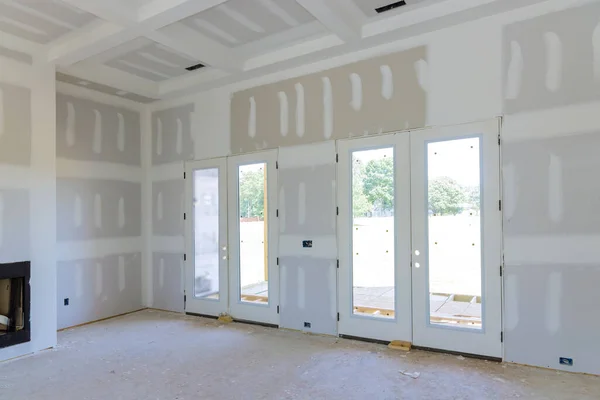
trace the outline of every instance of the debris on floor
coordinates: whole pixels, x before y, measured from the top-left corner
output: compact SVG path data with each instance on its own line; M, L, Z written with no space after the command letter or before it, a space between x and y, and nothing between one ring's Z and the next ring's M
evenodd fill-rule
M229 315L225 313L223 313L219 315L218 320L219 322L224 323L229 323L233 322L233 318Z
M413 372L413 373L401 370L399 372L403 375L410 377L414 379L415 379L419 378L420 374L419 372Z
M457 358L457 359L463 361L461 360L466 360L464 359L466 358L461 355L460 354Z
M388 344L388 348L396 350L409 351L410 351L412 343L410 342L398 340L393 340Z

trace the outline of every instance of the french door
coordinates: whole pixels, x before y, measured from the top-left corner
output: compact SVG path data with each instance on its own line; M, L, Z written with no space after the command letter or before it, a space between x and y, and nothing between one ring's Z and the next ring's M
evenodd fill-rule
M412 341L411 315L410 178L410 159L409 132L367 138L338 141L338 195L339 213L338 220L340 269L338 290L340 318L337 331L342 335L391 341L396 340Z
M230 309L231 315L237 319L279 325L277 309L279 304L279 272L277 264L278 236L277 201L277 150L273 150L228 158L229 227Z
M498 134L499 125L497 120L480 123L419 130L407 133L338 141L338 203L341 211L338 219L340 252L339 287L338 295L340 318L338 329L340 334L382 340L405 340L417 346L495 357L502 357L501 330L501 226Z
M501 276L502 252L500 197L499 134L499 120L491 120L486 122L428 129L411 134L411 203L413 266L412 272L413 294L413 343L418 346L502 358L501 328L502 280Z
M198 314L215 316L228 311L228 286L227 227L227 158L219 158L209 160L186 162L186 284L186 312Z

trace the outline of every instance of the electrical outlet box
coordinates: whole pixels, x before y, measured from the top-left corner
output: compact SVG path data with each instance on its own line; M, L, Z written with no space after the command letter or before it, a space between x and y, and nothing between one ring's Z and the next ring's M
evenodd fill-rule
M304 322L304 327L307 328L311 328L311 323L309 322Z
M312 248L313 246L313 241L311 240L305 240L302 242L303 248Z
M69 304L69 298L65 298L64 301L64 306L68 306Z
M559 364L562 365L569 366L573 366L573 359L571 358L564 357L560 357L559 360Z

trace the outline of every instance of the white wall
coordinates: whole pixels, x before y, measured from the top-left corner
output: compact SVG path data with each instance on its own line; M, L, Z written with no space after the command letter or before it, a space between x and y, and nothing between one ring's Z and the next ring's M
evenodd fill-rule
M230 95L236 91L330 68L351 62L421 45L427 46L427 126L457 124L504 115L503 141L505 277L505 357L506 361L599 374L600 348L594 343L600 323L593 316L600 301L600 296L592 283L600 280L599 242L600 224L589 223L597 220L600 189L593 179L600 171L597 155L585 151L599 148L600 121L596 116L600 99L598 54L598 30L577 29L590 18L600 21L597 1L550 1L352 54L242 82L184 98L149 106L153 111L191 103L196 106L192 129L196 159L229 155ZM551 13L548 21L562 21L554 25L583 36L572 42L570 34L559 29L564 59L562 72L556 72L556 66L547 69L544 34L548 28L546 19L536 18ZM505 97L505 85L509 67L522 72L521 94L529 97L519 103ZM516 63L511 67L507 57L512 35L523 40L523 69ZM531 85L549 74L562 77L564 87L547 91ZM569 86L583 83L592 88L582 98L569 91ZM574 367L562 367L557 363L560 356L574 358ZM562 11L565 7L588 4L588 8L566 12ZM521 26L512 25L524 20Z
M8 226L0 222L0 229L4 238L16 231L20 235L17 249L0 247L0 263L31 260L31 342L0 350L0 361L52 347L56 344L57 311L56 307L56 224L55 105L55 93L54 66L34 63L30 65L0 57L0 87L4 84L12 85L27 94L28 100L19 111L3 113L3 128L7 128L0 137L0 146L5 150L0 158L0 193L21 192L26 205L17 205L16 218L23 226L12 223ZM16 102L17 98L4 97L3 101L5 111L11 101ZM4 210L4 221L8 215L15 217L12 210ZM12 120L20 118L30 119L26 121ZM12 132L13 128L20 132Z
M142 259L143 249L142 226L142 186L144 178L141 144L141 117L142 105L125 99L106 95L81 87L59 82L57 86L57 128L56 132L57 182L57 285L58 329L64 328L137 310L142 308Z

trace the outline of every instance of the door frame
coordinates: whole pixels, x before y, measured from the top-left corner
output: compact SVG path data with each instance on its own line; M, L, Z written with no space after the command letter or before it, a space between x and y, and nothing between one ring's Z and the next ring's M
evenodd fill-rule
M415 346L500 358L503 350L502 335L503 288L502 283L502 223L500 174L500 151L499 147L500 123L499 118L485 121L467 124L430 128L418 131L411 138L411 198L412 240L413 246L412 250L413 262L423 264L422 268L413 270L413 342ZM428 250L426 205L427 178L427 147L428 143L467 138L480 137L481 226L482 292L482 328L478 329L447 326L431 323L429 317L430 310ZM421 256L414 254L419 249ZM425 298L419 298L423 294Z
M338 187L337 193L339 210L338 223L338 255L340 262L338 273L338 308L339 312L338 333L342 335L388 341L395 340L412 342L411 250L410 197L410 140L409 131L390 134L341 140L337 141L338 151ZM395 190L394 233L395 237L394 266L395 301L394 318L386 319L353 313L353 284L352 225L353 221L352 208L352 152L371 149L394 147L394 186ZM403 225L402 221L409 221Z
M278 312L279 300L279 269L277 264L279 229L277 212L278 204L278 187L277 183L278 175L277 171L278 151L277 149L227 157L228 184L227 189L229 223L228 228L229 237L228 241L230 274L229 275L229 307L231 315L236 319L275 325L279 325L279 316ZM267 217L265 223L267 230L268 302L267 304L250 303L241 301L240 272L240 229L239 206L239 166L261 163L265 162L267 170Z
M186 212L185 217L185 252L186 256L185 265L185 312L202 315L215 316L228 312L228 281L227 226L228 215L227 204L227 161L226 157L185 162L185 206ZM218 247L219 265L219 299L195 298L195 226L194 203L194 170L218 168L219 172L218 190L219 202L219 243Z

